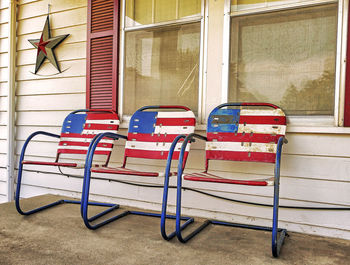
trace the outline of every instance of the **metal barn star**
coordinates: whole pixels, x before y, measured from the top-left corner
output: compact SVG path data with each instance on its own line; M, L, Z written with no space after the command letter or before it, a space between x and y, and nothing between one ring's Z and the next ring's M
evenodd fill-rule
M70 35L71 34L60 35L55 37L51 37L50 27L49 22L49 16L48 14L40 39L32 39L28 40L36 49L37 47L37 55L35 69L35 75L45 60L47 58L54 67L61 73L60 67L59 66L54 52L54 48L56 48L64 39Z

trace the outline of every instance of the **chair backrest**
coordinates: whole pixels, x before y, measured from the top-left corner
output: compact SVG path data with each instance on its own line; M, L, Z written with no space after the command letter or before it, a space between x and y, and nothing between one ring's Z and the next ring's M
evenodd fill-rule
M114 111L108 110L99 110L78 110L71 113L66 117L63 123L57 153L56 163L57 162L61 154L68 154L78 159L78 155L84 155L86 154L91 141L98 133L109 132L117 133L119 126L119 120L118 116ZM109 158L113 147L113 139L103 139L98 145L94 154L101 155L105 155L107 162Z
M126 164L126 157L156 159L167 159L168 153L171 145L176 136L183 134L187 135L194 132L196 120L193 112L189 108L182 106L147 106L136 111L131 118L128 133L128 139L126 143L125 150L124 165ZM178 159L181 146L180 142L174 152L173 158Z
M208 160L254 161L255 162L264 162L275 163L277 148L277 143L279 138L284 136L286 131L286 118L284 112L278 107L272 104L264 103L227 103L217 106L210 114L208 120L206 150L206 158L208 167Z

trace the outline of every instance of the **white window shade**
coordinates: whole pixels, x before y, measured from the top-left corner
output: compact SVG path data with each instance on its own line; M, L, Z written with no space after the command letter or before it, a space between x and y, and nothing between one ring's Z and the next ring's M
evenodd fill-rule
M283 108L288 115L325 115L329 116L334 114L335 71L337 32L337 4L326 5L260 14L235 17L231 17L230 54L229 85L229 101L243 102L248 101L259 102L268 102L276 104Z

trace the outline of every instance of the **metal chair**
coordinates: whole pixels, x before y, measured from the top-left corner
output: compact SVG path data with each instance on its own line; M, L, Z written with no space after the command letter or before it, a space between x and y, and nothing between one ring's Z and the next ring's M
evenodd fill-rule
M101 173L113 175L122 175L148 177L164 177L164 171L160 172L154 172L135 170L126 167L128 158L140 158L152 160L167 160L169 149L171 144L176 137L181 134L186 135L194 132L196 120L194 114L189 108L182 106L146 106L136 111L131 118L127 136L111 133L103 133L96 136L90 145L86 160L86 165L84 175L84 183L81 208L81 214L85 224L90 229L96 229L115 220L130 214L157 217L161 214L138 211L125 211L99 223L92 223L96 218L88 216L89 196L90 191L91 173ZM92 167L92 163L96 148L101 140L106 137L116 139L122 138L126 140L124 158L123 163L121 167ZM182 217L181 220L186 220L186 224L182 225L181 229L185 228L189 223L193 222L193 218ZM178 158L181 146L179 144L174 152L174 158ZM183 163L186 163L188 149L183 153ZM175 215L168 215L166 217L175 219ZM176 175L176 172L169 173L169 175Z
M169 170L171 165L172 153L179 140L183 140L182 147L178 163L178 167L176 215L176 235L180 242L185 243L192 238L210 224L214 224L237 227L269 231L272 231L272 255L277 258L286 235L286 229L278 229L278 222L279 189L280 179L280 165L282 145L287 142L285 138L286 126L286 118L284 112L278 107L272 104L264 103L227 103L218 106L209 114L207 129L207 136L205 137L197 134L181 135L175 139L170 149L165 177L163 199L161 225L161 233L164 239L168 240L168 236L165 231L165 218L167 206L167 199L169 180ZM261 186L274 185L273 206L272 227L266 227L244 224L231 223L214 220L208 220L188 235L184 237L180 228L181 214L181 198L183 181L197 181L208 182L223 183L223 185L231 184ZM238 179L219 176L214 173L208 172L210 160L219 160L274 163L274 178L252 180ZM206 166L204 172L194 173L183 173L185 166L183 159L187 144L195 138L206 141Z
M118 132L119 120L118 116L114 111L99 109L92 110L83 109L77 110L69 114L65 119L63 123L60 135L42 131L37 131L31 134L26 140L22 148L19 163L17 186L15 198L15 203L17 211L23 215L29 215L60 204L69 203L80 204L82 201L74 200L68 200L64 199L30 210L24 211L20 205L20 196L22 183L23 165L48 166L57 166L62 174L61 168L84 168L84 164L78 162L85 159L89 145L96 135L102 132ZM31 140L38 135L53 137L59 139L55 162L45 161L38 161L24 160L27 147ZM102 164L107 165L112 151L114 139L106 139L99 143L95 153L99 155ZM109 207L106 213L115 209L116 204L100 203L90 203L97 206Z

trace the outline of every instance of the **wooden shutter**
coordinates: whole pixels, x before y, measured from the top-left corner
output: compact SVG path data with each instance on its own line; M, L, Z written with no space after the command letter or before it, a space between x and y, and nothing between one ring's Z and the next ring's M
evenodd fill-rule
M87 83L86 104L87 108L96 109L109 109L117 111L118 79L118 61L119 27L119 0L88 0L87 50Z
M346 70L345 98L345 102L344 119L344 126L346 127L350 127L350 14L348 17L348 30L347 39L348 37L347 43Z

